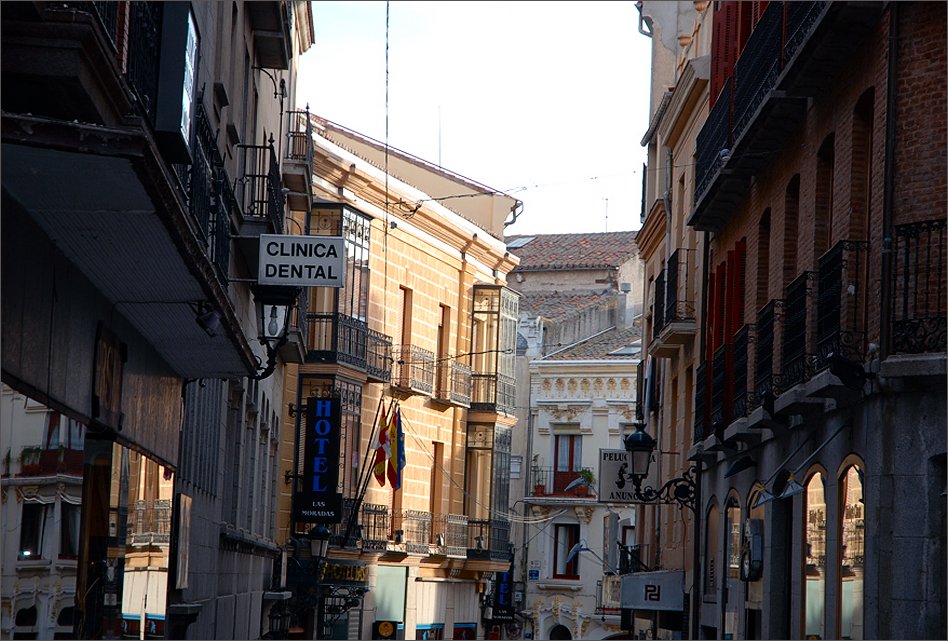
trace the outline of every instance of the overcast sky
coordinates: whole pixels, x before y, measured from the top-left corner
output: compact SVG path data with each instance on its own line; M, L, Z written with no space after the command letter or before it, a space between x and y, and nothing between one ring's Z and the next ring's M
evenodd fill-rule
M388 112L388 144L523 200L524 210L517 223L507 228L507 234L600 232L634 230L640 226L641 174L645 153L640 141L648 125L650 40L638 32L638 13L632 1L586 2L391 1L389 10L388 99L386 106L386 3L382 1L313 2L316 44L302 57L297 95L300 108L308 103L313 113L385 143Z

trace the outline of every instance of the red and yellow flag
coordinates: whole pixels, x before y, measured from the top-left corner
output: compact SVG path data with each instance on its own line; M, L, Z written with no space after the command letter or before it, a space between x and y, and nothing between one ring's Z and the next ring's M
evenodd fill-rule
M373 471L376 479L382 487L385 485L386 475L386 461L390 457L389 428L386 418L386 412L383 404L381 411L378 444L375 454L375 461Z

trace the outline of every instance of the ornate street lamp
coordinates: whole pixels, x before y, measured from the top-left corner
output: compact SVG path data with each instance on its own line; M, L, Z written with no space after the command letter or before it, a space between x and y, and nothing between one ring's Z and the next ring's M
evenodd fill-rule
M301 288L294 286L253 285L251 288L254 296L259 341L267 350L267 362L265 366L256 376L256 380L261 380L270 376L275 369L278 350L287 342L287 332L293 307L297 301Z
M633 496L637 501L651 503L678 504L681 509L687 507L694 513L697 493L694 478L696 470L694 465L690 466L682 475L669 480L657 490L649 485L642 487L643 481L647 476L655 448L655 440L644 431L644 425L636 423L636 431L624 437L625 450L631 453L631 471L627 476L633 483Z

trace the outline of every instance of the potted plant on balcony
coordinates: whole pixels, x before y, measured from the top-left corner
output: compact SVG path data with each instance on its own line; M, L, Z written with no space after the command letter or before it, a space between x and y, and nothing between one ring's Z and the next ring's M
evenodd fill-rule
M578 471L578 476L582 479L583 483L575 487L577 495L584 496L595 491L595 487L596 479L594 473L589 469L585 468Z

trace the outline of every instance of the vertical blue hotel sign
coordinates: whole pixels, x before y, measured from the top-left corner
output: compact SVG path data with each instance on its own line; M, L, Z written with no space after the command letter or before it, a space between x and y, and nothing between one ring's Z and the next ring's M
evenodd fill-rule
M337 398L318 398L312 397L307 400L303 434L304 442L301 474L297 480L297 491L294 496L295 520L299 522L322 523L340 523L342 519L342 496L337 490L340 468L341 401Z

